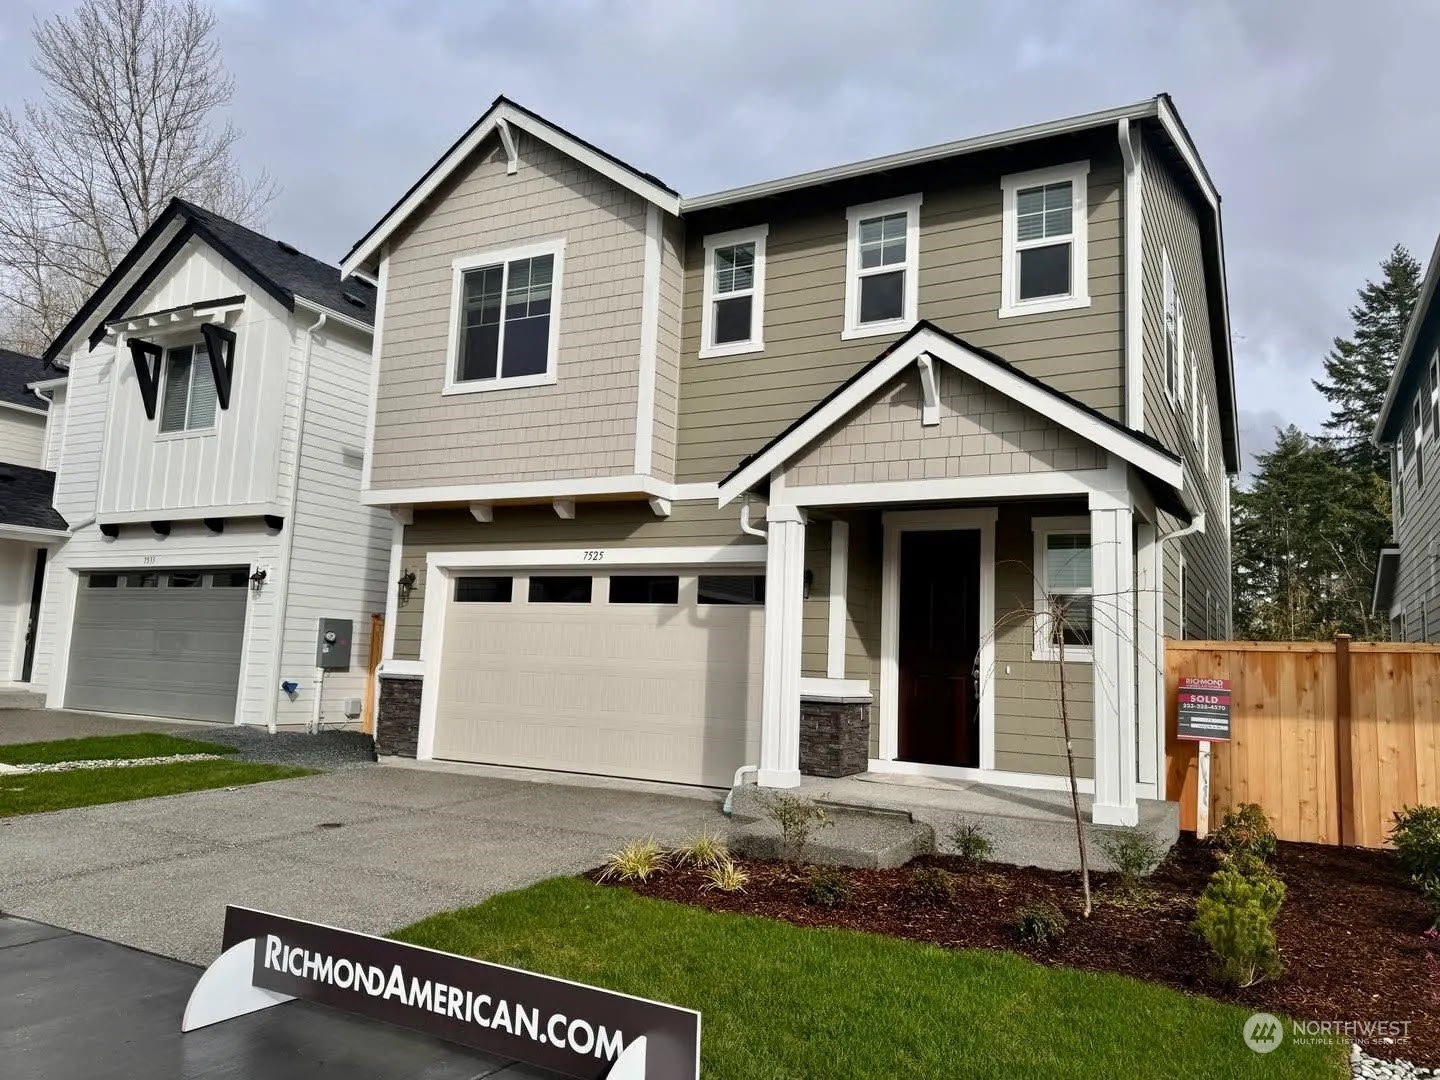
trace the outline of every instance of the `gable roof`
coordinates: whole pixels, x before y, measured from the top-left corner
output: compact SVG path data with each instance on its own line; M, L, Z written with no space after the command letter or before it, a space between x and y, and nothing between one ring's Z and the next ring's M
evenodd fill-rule
M104 335L104 323L117 317L140 296L193 236L204 241L288 310L293 311L298 300L332 311L367 326L373 325L376 290L362 279L342 280L338 268L300 252L291 245L273 239L187 201L175 197L140 238L101 285L47 348L43 358L47 363L56 360L75 337L89 329L92 348Z
M680 195L656 177L629 164L501 95L496 98L489 108L352 247L341 261L341 272L347 275L367 265L373 265L383 244L471 155L487 139L498 132L507 143L510 138L508 128L512 125L549 144L673 215L680 213Z
M925 354L950 365L1124 459L1144 473L1178 491L1184 487L1184 469L1180 458L1151 436L1133 430L1016 368L997 354L975 346L924 319L728 474L719 484L719 504L723 506L766 480L772 472L851 414L853 410Z
M66 521L52 506L55 474L46 470L0 462L0 530L7 526L61 532L69 530Z
M1425 360L1434 351L1440 324L1440 305L1436 305L1436 294L1440 284L1440 238L1437 238L1402 344L1372 435L1372 441L1378 446L1390 446L1397 440L1403 427L1411 392L1425 379Z
M40 359L0 347L0 403L43 413L47 410L45 405L28 387L29 383L52 376L54 372L47 371Z

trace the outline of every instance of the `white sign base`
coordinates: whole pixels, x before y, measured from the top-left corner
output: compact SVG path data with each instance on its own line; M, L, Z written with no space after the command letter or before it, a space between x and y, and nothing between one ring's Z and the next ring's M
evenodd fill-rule
M1208 835L1211 779L1211 745L1209 741L1200 741L1198 745L1197 780L1196 839L1203 839Z
M256 939L250 938L236 944L220 955L202 974L188 1001L182 1023L183 1033L293 1000L293 996L254 986L252 981L257 943Z

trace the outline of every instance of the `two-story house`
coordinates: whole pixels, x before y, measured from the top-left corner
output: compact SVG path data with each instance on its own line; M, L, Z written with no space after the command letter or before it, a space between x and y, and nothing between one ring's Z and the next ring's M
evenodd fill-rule
M1436 583L1440 562L1440 497L1434 475L1427 480L1427 467L1432 473L1439 455L1435 445L1440 438L1440 305L1436 296L1440 278L1440 243L1437 239L1372 436L1376 446L1390 450L1392 542L1379 552L1372 604L1373 614L1388 618L1392 641L1431 642L1440 640L1440 583Z
M341 268L379 281L371 426L362 499L394 514L378 740L385 753L728 787L747 766L769 787L861 770L1054 789L1067 783L1058 700L1061 651L1077 751L1096 821L1134 823L1138 799L1163 797L1163 635L1226 636L1229 606L1227 474L1236 471L1236 424L1218 195L1170 101L1166 98L692 198L501 97L350 251Z
M355 724L361 714L371 614L383 610L389 517L359 503L375 291L361 280L342 282L337 268L191 204L175 199L48 348L44 358L68 376L49 384L51 431L59 431L53 504L69 526L47 563L33 680L54 707L295 728Z
M46 560L52 545L64 541L67 525L53 507L54 456L58 448L48 423L48 399L43 389L58 373L47 370L39 359L0 348L0 684L29 684L35 654L36 632Z

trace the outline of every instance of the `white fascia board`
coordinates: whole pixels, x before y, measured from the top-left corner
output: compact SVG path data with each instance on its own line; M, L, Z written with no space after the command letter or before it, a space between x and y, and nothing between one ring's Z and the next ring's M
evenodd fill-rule
M549 124L524 114L502 102L439 162L414 190L367 234L339 265L342 278L348 276L371 262L384 244L403 223L424 204L466 159L504 122L545 142L564 154L673 215L681 213L679 196L640 177Z
M212 506L160 507L150 509L96 514L95 520L97 524L141 524L156 521L197 521L207 518L232 518L273 516L285 518L287 514L287 507L282 504L233 504ZM292 523L286 521L287 528Z
M41 542L53 539L68 539L72 534L65 530L55 530L14 525L0 524L0 540L5 540L27 542Z
M1399 391L1413 361L1413 353L1420 326L1433 303L1440 278L1440 237L1437 241L1427 266L1421 289L1405 332L1397 362L1393 370L1372 436L1372 441L1377 447L1392 446L1393 440L1385 441L1383 433L1398 400Z
M786 436L754 459L730 480L721 484L718 494L719 505L726 506L839 422L923 354L931 355L1035 412L1048 417L1083 438L1178 489L1183 485L1183 463L1096 417L1080 407L940 335L932 329L921 330Z
M1042 498L1087 495L1101 488L1110 476L1105 469L1071 472L1062 471L901 481L804 486L792 486L786 489L786 501L802 507L886 504L914 502L998 500L1017 497Z
M105 297L105 302L98 304L87 320L73 331L57 351L55 363L68 369L70 351L74 342L86 342L93 331L103 324L113 299L124 295L140 277L147 273L152 263L168 246L175 236L187 223L182 215L177 215L155 239L148 252L133 265L123 279L114 283Z
M373 325L324 305L317 303L297 294L294 298L296 305L314 313L326 315L330 321L339 323L357 331L367 337L371 337L375 331Z
M634 474L605 477L395 489L365 489L360 496L361 503L368 506L410 506L446 503L498 503L510 501L569 499L608 495L633 495L637 498L658 498L679 501L714 500L717 490L716 484L674 484L651 477Z
M7 409L22 413L43 417L47 415L47 411L45 408L28 406L17 403L5 401L0 401L0 408Z
M601 572L608 566L690 566L723 565L760 566L766 562L767 545L759 543L729 545L629 548L622 546L563 549L510 549L436 550L427 554L427 569L455 570L521 568L543 568L585 566Z
M47 379L37 380L26 384L27 389L39 393L56 389L68 385L68 376L61 376Z

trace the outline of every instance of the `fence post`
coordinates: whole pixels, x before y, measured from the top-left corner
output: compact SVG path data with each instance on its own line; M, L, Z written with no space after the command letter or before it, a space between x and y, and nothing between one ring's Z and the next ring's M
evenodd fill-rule
M1342 846L1353 846L1355 842L1354 801L1354 781L1352 765L1352 695L1350 653L1351 634L1336 634L1334 640L1336 663L1336 701L1335 724L1339 841Z

